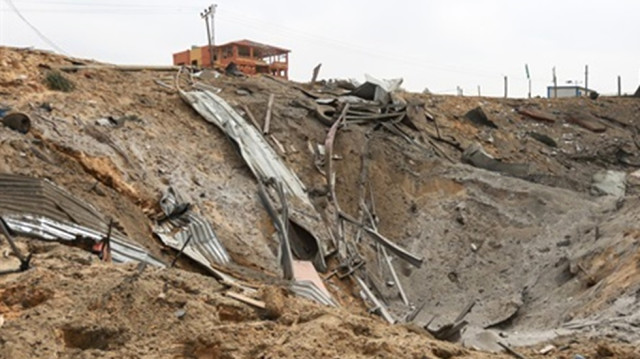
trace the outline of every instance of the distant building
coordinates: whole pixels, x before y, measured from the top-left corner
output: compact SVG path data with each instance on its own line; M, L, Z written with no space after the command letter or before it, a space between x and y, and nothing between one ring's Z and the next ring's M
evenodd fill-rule
M547 94L548 98L560 98L575 97L588 96L595 91L582 87L574 85L565 85L563 86L556 86L558 87L550 86L547 87Z
M213 53L215 67L222 68L226 68L230 63L234 63L240 71L248 75L259 74L263 73L288 79L288 58L289 50L255 42L248 40L240 40L231 42L221 45L212 46L211 52L208 46L194 46L189 50L173 54L173 61L174 65L189 65L201 67L211 67L211 53Z

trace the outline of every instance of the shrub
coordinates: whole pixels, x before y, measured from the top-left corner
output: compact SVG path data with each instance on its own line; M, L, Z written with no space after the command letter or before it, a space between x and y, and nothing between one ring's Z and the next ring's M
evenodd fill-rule
M70 92L75 89L75 85L61 73L58 71L52 71L46 74L45 83L48 88L52 90L66 92Z

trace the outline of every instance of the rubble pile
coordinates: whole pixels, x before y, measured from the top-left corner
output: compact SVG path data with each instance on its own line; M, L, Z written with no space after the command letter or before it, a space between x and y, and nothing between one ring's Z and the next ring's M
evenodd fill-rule
M381 80L367 75L363 83L339 80L296 83L269 76L238 77L209 70L112 66L30 50L0 48L0 155L0 219L5 232L0 243L5 250L0 268L0 354L13 358L89 355L176 357L333 357L338 355L396 357L490 357L494 355L571 357L607 351L618 357L637 355L640 300L638 182L640 103L637 98L497 99L407 93L401 89L402 79ZM49 85L51 74L68 85L65 92Z

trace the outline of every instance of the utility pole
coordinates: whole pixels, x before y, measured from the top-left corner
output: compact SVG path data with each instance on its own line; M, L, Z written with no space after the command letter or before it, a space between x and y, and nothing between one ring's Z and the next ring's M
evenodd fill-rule
M478 97L481 97L481 88L479 84L477 87Z
M585 65L585 89L587 90L589 89L588 82L588 78L589 70L588 65Z
M556 70L555 65L552 70L553 76L554 94L553 98L557 98L557 83Z
M526 76L527 76L528 84L528 98L531 98L531 81L529 69L528 64L525 64Z
M506 76L504 76L504 98L507 98L508 96L508 77Z
M215 11L217 7L217 4L212 4L207 8L200 14L201 18L205 20L208 42L208 46L210 58L210 65L213 69L214 65L214 55L213 46L215 43L215 36L214 19Z

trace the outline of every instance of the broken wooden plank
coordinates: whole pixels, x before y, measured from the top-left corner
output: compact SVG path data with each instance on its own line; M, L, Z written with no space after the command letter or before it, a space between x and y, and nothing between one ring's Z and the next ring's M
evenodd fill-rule
M274 94L270 94L267 107L267 111L265 117L263 133L265 135L269 134L270 125L272 114L272 109L275 97Z
M269 137L274 143L283 155L284 155L287 153L285 148L280 142L274 135L269 135Z
M502 342L498 341L497 344L503 348L504 348L507 353L518 359L527 359L526 357L512 349L511 347Z
M245 105L244 104L242 108L251 122L256 128L256 129L260 129L260 126L257 121L255 117L248 107Z
M260 309L266 309L266 304L262 301L257 300L236 292L226 292L225 294L226 296L237 300Z

